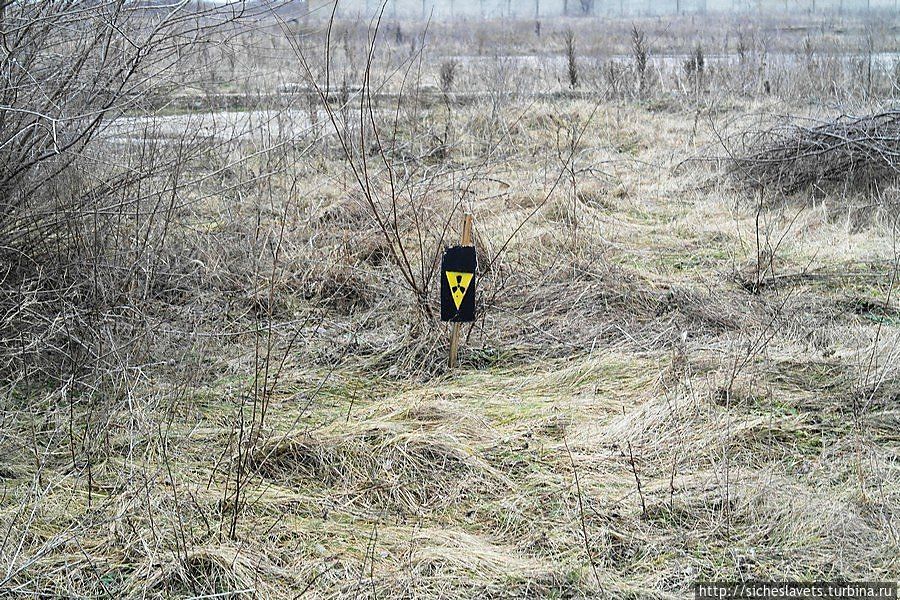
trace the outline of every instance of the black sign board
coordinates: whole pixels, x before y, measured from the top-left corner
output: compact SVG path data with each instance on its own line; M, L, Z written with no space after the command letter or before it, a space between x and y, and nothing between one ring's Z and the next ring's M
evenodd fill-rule
M475 320L475 288L476 254L474 246L456 246L447 249L443 256L441 272L441 320L455 322L471 322Z

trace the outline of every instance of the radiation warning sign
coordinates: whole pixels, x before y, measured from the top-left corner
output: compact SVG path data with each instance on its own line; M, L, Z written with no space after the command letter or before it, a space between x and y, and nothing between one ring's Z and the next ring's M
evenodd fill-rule
M476 255L474 246L457 246L446 249L442 260L441 295L441 317L442 321L461 322L470 322L475 320L475 287Z

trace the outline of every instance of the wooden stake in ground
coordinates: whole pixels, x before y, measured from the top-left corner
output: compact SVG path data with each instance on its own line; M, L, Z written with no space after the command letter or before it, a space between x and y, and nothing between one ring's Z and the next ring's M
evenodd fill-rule
M441 270L441 320L454 322L450 329L450 369L456 367L456 362L459 351L459 324L474 320L475 306L475 250L472 238L472 215L467 212L463 219L463 228L459 246L447 250L444 254L444 259ZM462 262L455 262L458 258ZM455 266L461 264L466 266Z

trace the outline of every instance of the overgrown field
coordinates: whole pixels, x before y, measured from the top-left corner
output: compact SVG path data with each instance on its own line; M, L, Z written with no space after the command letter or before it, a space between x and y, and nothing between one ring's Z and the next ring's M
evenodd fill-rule
M681 598L702 580L895 580L900 572L900 330L897 161L887 140L876 172L863 152L833 159L827 179L805 169L800 184L780 187L761 139L791 139L782 114L829 122L842 113L871 114L896 105L899 79L889 70L859 71L849 63L781 61L783 76L759 69L765 58L745 47L738 62L701 68L693 31L686 20L675 27L694 63L639 68L642 43L650 57L665 37L641 37L651 23L617 23L593 36L581 23L544 24L542 84L503 58L504 42L485 38L491 67L455 60L457 38L404 37L385 23L371 47L372 24L338 24L329 43L353 59L324 68L325 23L298 34L283 22L270 24L269 38L237 38L235 57L275 68L253 71L251 92L230 79L181 86L178 72L142 101L123 103L75 158L30 173L3 200L19 212L3 220L2 409L0 420L0 588L7 597L382 598ZM447 370L448 327L438 321L437 265L443 248L458 239L463 212L473 213L479 262L478 321L464 328L459 369ZM575 44L575 86L562 33L568 28L589 47L621 45L623 57L586 63ZM866 25L849 19L835 48L865 43ZM838 87L820 86L813 67L841 73ZM203 48L188 59L222 65L219 55ZM224 97L241 99L228 110L208 107ZM750 40L752 23L725 24Z

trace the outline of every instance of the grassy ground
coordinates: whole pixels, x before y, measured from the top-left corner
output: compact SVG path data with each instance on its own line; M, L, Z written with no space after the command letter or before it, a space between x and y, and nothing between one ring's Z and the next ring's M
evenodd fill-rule
M758 197L742 193L714 160L728 126L786 110L781 99L719 98L612 102L573 94L553 100L494 96L472 103L435 102L378 108L383 131L393 130L390 172L374 152L368 162L377 206L397 234L386 243L334 136L271 140L268 125L239 142L249 159L234 163L225 144L206 157L174 210L173 249L157 269L168 278L149 300L144 333L152 360L101 381L108 403L87 392L20 387L2 417L2 585L10 597L553 597L686 598L694 581L743 579L872 580L895 578L900 570L900 305L897 301L896 185L868 194L837 189ZM446 370L447 328L426 315L438 306L434 275L416 280L429 287L421 304L404 281L396 250L409 250L414 275L424 274L445 241L455 239L462 209L473 211L480 264L479 320L467 328L458 370Z

